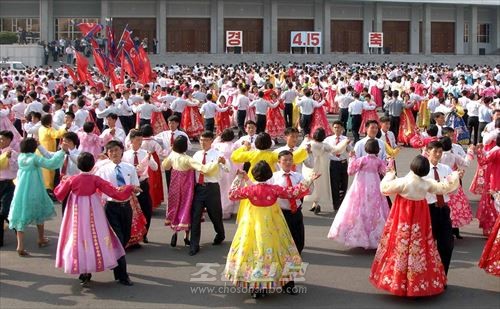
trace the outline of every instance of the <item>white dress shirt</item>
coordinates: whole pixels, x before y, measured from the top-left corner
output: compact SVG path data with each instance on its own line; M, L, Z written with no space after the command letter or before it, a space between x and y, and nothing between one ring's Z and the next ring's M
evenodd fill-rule
M175 130L172 134L172 130L168 130L160 133L155 136L154 138L162 144L163 149L163 153L159 155L163 157L167 157L170 153L172 151L171 138L171 137L173 133L174 139L181 135L185 136L187 140L188 146L188 150L192 150L192 146L188 136L185 132L180 130Z
M304 179L302 175L298 172L290 171L289 173L285 173L285 172L281 170L274 173L272 178L268 182L268 183L280 186L286 188L289 186L288 184L286 175L289 174L293 186L298 184ZM278 204L281 209L291 211L290 203L288 199L284 199L278 198L277 201ZM300 209L302 203L300 199L297 199L296 202L297 208Z
M393 132L391 131L383 132L385 131L381 130L380 129L381 135L380 139L385 142L387 142L386 135L389 140L389 146L393 147L391 148L396 148L397 146L396 138L395 137Z
M339 139L337 144L337 135L333 134L335 135L328 136L323 142L329 145L334 148L339 144L345 140L347 139L347 137L343 135L338 136ZM345 151L340 154L337 155L332 153L329 154L330 160L336 161L340 161L347 160L348 158L348 151L349 153L352 149L352 145L348 145Z
M363 110L364 104L362 101L358 100L355 100L350 103L349 104L348 108L349 114L354 115L361 115Z
M299 164L295 165L295 172L300 173L302 173L302 168L304 164L307 167L312 169L314 166L314 158L312 155L308 155L306 160ZM292 147L285 145L274 150L275 153L279 154L281 151L285 151L285 150L289 151L293 153L295 151L299 148L298 146ZM278 163L277 166L276 170L280 170L281 169Z
M32 112L38 112L42 114L42 115L44 114L43 109L43 104L40 102L35 100L35 101L32 102L28 104L28 105L24 112L24 115L27 116Z
M64 125L64 121L65 111L62 109L58 109L60 110L55 111L53 115L53 124L58 127L62 126Z
M203 103L200 109L200 113L203 115L204 119L210 119L215 117L217 111L218 112L223 112L227 111L228 107L221 108L215 103L211 101L206 101L208 102Z
M139 164L135 166L138 175L141 182L148 179L149 175L148 174L148 168L154 171L158 170L158 165L152 156L148 160L149 153L145 150L140 148L136 152L132 149L127 150L123 154L122 161L130 164L134 165L134 154L137 153L138 160Z
M100 136L100 137L103 141L104 145L105 144L110 141L113 140L119 141L123 143L125 142L126 135L123 129L119 128L115 126L115 132L114 136L110 134L111 128L108 128L103 131Z
M159 108L155 105L151 103L144 103L137 106L133 106L132 108L135 113L139 113L141 119L151 120L152 114L154 112L161 112L160 108Z
M109 161L104 164L98 168L95 174L98 176L111 183L116 187L118 186L117 179L117 174L115 169L117 165L112 162L113 161ZM133 165L125 162L120 162L119 164L121 173L125 181L126 185L140 186L140 184L136 169ZM122 202L120 201L116 201L109 197L103 194L107 201Z
M289 104L293 103L293 102L298 95L297 91L293 90L286 90L281 94L280 98L283 99L285 104Z
M120 112L120 116L132 116L133 114L133 109L131 103L131 101L132 100L123 98L123 99L120 100L117 105L121 113Z
M183 98L176 98L172 103L170 107L174 112L183 113L187 105L188 106L196 106L199 104L197 103L182 99Z
M268 110L268 108L274 108L280 103L278 102L274 103L270 103L270 102L265 100L261 98L258 99L253 101L252 101L249 106L251 107L255 107L256 111L256 114L262 115L266 115Z
M314 112L314 108L317 108L322 106L323 105L325 101L323 101L319 103L316 101L310 98L307 97L297 101L296 105L299 107L300 113L301 114L306 115L310 115Z
M439 173L440 182L444 182L448 176L452 174L452 171L450 167L444 164L438 163L436 167L437 167L438 175ZM436 203L437 202L437 198L435 194L426 193L426 197L428 204ZM434 167L435 167L431 162L430 166L430 170L428 175L423 178L427 179L434 179L435 181L434 172ZM449 199L449 198L448 194L444 194L444 199L445 203L448 203Z
M360 140L355 144L354 149L356 158L359 158L364 156L368 154L366 153L365 149L365 146L366 142L370 139L368 136ZM379 158L385 161L386 159L385 142L380 139L374 138L378 141L380 150L378 154Z
M65 160L68 159L68 162L66 171L65 175L70 176L77 175L81 172L80 171L77 165L78 156L80 155L81 151L77 148L75 147L74 149L70 149L69 148L68 153L65 154L63 162L63 166ZM47 150L41 145L40 146L39 144L38 149L42 155L46 158L52 158L52 156L57 152L51 152ZM62 167L58 170L62 171Z
M14 104L11 109L14 115L14 118L17 119L24 119L25 115L24 113L27 107L27 104L23 102L19 102L15 104Z
M472 100L470 100L466 103L465 108L466 110L467 108L467 113L469 117L475 117L479 116L479 109L481 105L478 101Z
M235 98L237 99L233 102L233 106L237 108L237 110L247 110L250 104L250 101L248 97L244 95L240 94Z
M75 114L74 123L78 128L82 128L87 119L89 115L89 111L80 108L80 109L77 110Z
M214 148L210 148L206 153L205 164L211 163L213 162L217 162L219 157L223 157L225 155ZM220 172L218 168L217 172L212 175L208 176L209 175L204 175L204 183L218 183L220 180ZM203 159L205 151L203 150L199 150L193 155L193 159L198 162L203 163ZM195 171L195 183L197 183L199 179L200 173L199 171ZM224 168L227 172L229 170L227 166L227 160Z

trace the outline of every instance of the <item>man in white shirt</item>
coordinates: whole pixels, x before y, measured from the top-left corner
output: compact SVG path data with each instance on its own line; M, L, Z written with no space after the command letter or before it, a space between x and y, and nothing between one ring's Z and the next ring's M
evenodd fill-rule
M284 115L286 127L292 127L293 125L292 119L293 117L293 102L296 98L298 96L298 92L294 89L293 88L293 83L289 82L288 85L288 90L284 91L281 95L280 97L284 102Z
M478 119L479 123L478 127L479 137L479 143L483 143L482 133L487 125L492 121L493 117L493 111L490 105L493 101L491 97L485 97L480 105L478 112Z
M19 95L17 99L17 102L13 105L11 109L14 115L14 120L13 124L20 134L22 135L22 122L25 118L25 116L24 112L27 107L27 105L24 101L24 97L23 95Z
M286 145L285 145L274 150L275 154L285 150L289 151L292 153L298 149L298 143L300 134L297 128L291 127L287 127L284 132ZM313 168L314 159L312 155L309 155L306 160L302 163L294 165L292 165L292 170L298 173L302 173L302 169L303 165L309 168ZM279 164L277 169L279 169ZM251 146L254 148L254 145Z
M86 122L90 112L85 109L86 103L84 99L79 99L77 105L78 103L78 109L75 113L75 117L74 122L75 126L79 128L77 129L81 129L82 128L84 123Z
M447 204L449 200L448 194L443 195L439 195L427 193L426 197L430 212L433 236L437 243L437 247L446 275L448 271L454 245L454 240L452 232L452 224L450 216L450 209ZM451 168L446 165L439 163L443 152L443 145L438 141L434 141L427 144L426 151L430 164L430 170L428 175L423 178L433 179L439 182L444 181L452 172Z
M346 129L349 116L349 111L348 109L349 105L353 100L352 96L347 95L347 93L346 88L341 88L340 90L340 94L338 94L335 98L335 103L336 101L339 107L340 120L342 123L342 127Z
M354 93L354 100L350 103L348 107L348 111L351 117L351 126L352 126L351 130L353 134L354 140L355 143L359 141L360 137L359 135L359 131L362 121L362 113L364 104L360 99L360 97L358 93Z
M183 91L179 91L177 99L174 100L171 105L171 110L172 108L173 113L179 117L179 119L182 119L182 114L187 106L198 106L198 102L193 102L189 100L182 99Z
M236 100L234 100L233 105L237 110L237 124L239 132L238 133L238 137L241 138L245 133L244 126L245 128L245 121L248 108L250 104L250 100L247 96L247 88L243 86L240 90L240 94L236 97Z
M266 122L267 120L266 115L269 108L275 108L279 103L280 102L272 103L271 103L263 99L264 95L264 91L259 91L258 95L259 99L255 100L250 103L249 107L255 107L256 111L256 116L257 134L266 131Z
M107 181L111 182L114 186L119 187L126 185L131 185L136 187L134 192L140 192L140 184L136 170L134 166L128 163L122 162L122 158L124 150L124 146L121 142L113 140L107 143L105 147L107 155L110 161L98 168L96 175ZM106 216L110 225L124 248L130 239L132 222L132 209L130 205L130 201L116 201L109 197L105 196L106 201L105 208ZM113 269L115 278L122 284L128 286L133 285L128 275L125 256L117 260L118 266Z
M203 209L206 208L213 225L216 235L212 245L219 245L225 240L225 234L222 213L222 209L219 183L220 179L219 174L219 170L213 175L206 175L199 172L195 172L195 190L193 198L192 208L191 212L192 216L190 243L190 250L189 255L194 256L199 250L199 245L201 234L201 221ZM202 150L198 151L193 155L193 159L203 164L217 162L225 166L225 171L228 171L225 158L222 153L211 147L214 139L214 133L210 131L204 131L200 137L200 143Z
M119 100L118 105L118 109L119 109L121 113L120 112L119 118L126 135L128 135L129 131L133 128L135 127L136 116L134 114L130 98L130 93L127 89L123 93L121 100ZM117 97L119 98L119 93L117 93Z
M461 99L467 103L464 107L467 111L468 116L467 123L467 128L470 134L471 139L471 143L475 145L478 143L479 131L479 109L481 105L478 100L473 100L467 99L467 102L463 99L467 97L464 95Z
M222 108L217 105L213 100L213 96L209 93L206 97L206 102L202 104L202 105L199 111L203 116L205 121L204 123L205 131L208 131L213 132L215 128L215 123L214 119L217 112L223 112L227 111L228 107L224 107Z
M44 114L43 109L43 104L39 101L36 98L36 93L32 92L29 95L31 100L33 100L28 105L24 112L25 116L29 115L32 112L37 112L41 114Z
M304 94L306 97L300 100L296 103L300 110L300 127L302 128L304 135L311 135L310 129L311 131L312 116L314 109L323 106L324 102L319 103L312 99L311 100L312 91L309 89L307 89Z
M142 191L137 197L139 203L142 211L146 219L146 233L143 238L144 243L149 243L147 236L150 226L152 214L152 203L149 191L149 184L148 180L149 176L148 171L150 169L154 171L158 170L158 165L152 156L146 150L141 148L143 137L142 132L138 130L134 130L130 134L131 149L124 152L122 161L133 165L136 169L139 178L140 186Z
M146 125L151 125L151 121L152 113L155 112L161 112L160 108L159 108L154 104L150 102L150 95L148 94L144 94L143 100L144 102L138 106L132 106L132 108L133 112L139 114L140 118L140 126Z
M375 139L378 141L380 150L378 156L380 159L385 161L386 159L385 143L381 140L376 137L378 133L379 129L379 123L375 120L370 120L365 123L366 131L366 137L360 140L355 144L354 149L355 155L357 159L366 155L365 146L366 142L370 139Z
M56 99L54 104L53 123L55 127L60 127L64 125L64 120L65 112L63 108L63 105L64 103L62 99Z
M126 136L124 131L116 126L116 122L118 118L117 114L112 113L106 116L106 120L108 124L108 128L103 131L100 136L104 144L105 144L112 140L119 141L122 143L124 143Z

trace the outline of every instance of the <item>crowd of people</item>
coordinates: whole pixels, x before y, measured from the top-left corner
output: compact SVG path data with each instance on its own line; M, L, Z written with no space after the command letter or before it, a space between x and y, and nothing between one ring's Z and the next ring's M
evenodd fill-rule
M305 234L302 205L311 202L314 214L334 210L335 218L325 236L348 247L376 249L369 279L374 286L400 296L428 296L444 292L455 239L461 239L460 228L471 223L474 216L465 190L480 196L476 217L487 241L479 265L487 272L500 277L500 171L500 67L433 64L244 64L233 65L156 65L156 79L145 85L127 76L124 83L110 89L109 80L94 71L94 86L73 81L65 67L31 68L23 72L0 71L0 216L17 234L17 252L20 257L30 256L24 245L24 232L30 223L38 227L38 247L50 245L44 233L44 222L55 217L54 201L61 201L63 214L57 246L56 265L66 273L78 275L82 285L88 285L93 273L113 268L115 280L125 285L133 284L128 276L125 249L147 243L153 210L166 204L165 224L172 232L170 246L177 246L179 231L191 257L200 253L201 224L208 215L215 231L213 246L225 241L224 221L236 215L237 228L226 260L225 275L233 284L250 288L253 298L263 297L269 289L280 287L294 295L294 278L301 273ZM402 147L416 148L420 153L411 161L409 174L398 179L396 159ZM470 187L461 180L465 172L476 173ZM476 171L466 170L474 159L479 163ZM327 116L338 113L337 119L330 123ZM199 143L200 150L193 152L193 143ZM0 242L3 246L3 227Z

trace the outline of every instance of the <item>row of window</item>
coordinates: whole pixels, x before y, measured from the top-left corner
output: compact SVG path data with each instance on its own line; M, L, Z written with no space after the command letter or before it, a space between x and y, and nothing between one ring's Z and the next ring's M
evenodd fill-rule
M480 43L490 43L490 24L478 24L477 27L477 42ZM470 32L468 23L464 23L464 43L469 43Z
M40 35L40 25L39 18L0 18L0 31L18 32L22 29L26 30L28 42L38 42ZM55 21L55 39L61 39L61 38L73 40L81 37L80 31L75 27L80 23L95 23L99 22L99 18L57 18ZM478 24L477 43L490 43L490 24L484 23L486 24ZM470 37L469 23L464 23L464 43L469 43Z

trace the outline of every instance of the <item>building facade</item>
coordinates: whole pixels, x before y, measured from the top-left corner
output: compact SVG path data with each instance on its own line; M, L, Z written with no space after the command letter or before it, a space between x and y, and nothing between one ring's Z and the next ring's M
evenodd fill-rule
M17 31L22 28L28 31L28 41L52 41L61 38L77 39L81 36L75 25L81 22L111 23L118 40L126 24L133 32L133 37L148 38L150 48L154 38L159 39L158 52L213 53L226 53L226 30L242 30L244 53L287 53L291 52L330 53L371 53L368 43L370 32L382 32L384 51L394 53L419 54L469 54L473 55L498 53L500 49L500 0L427 0L419 1L405 0L365 1L309 0L185 0L0 0L0 31ZM311 31L321 33L320 48L290 48L291 31Z

